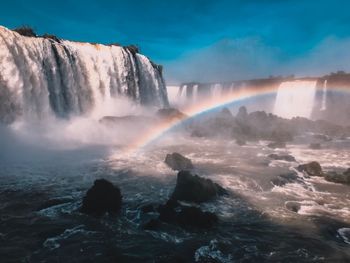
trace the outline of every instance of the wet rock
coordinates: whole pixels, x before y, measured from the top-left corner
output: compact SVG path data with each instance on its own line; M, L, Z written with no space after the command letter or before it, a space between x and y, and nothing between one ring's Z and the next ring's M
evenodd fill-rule
M110 182L104 179L95 180L94 184L87 192L83 199L83 204L81 210L81 212L91 215L96 216L101 216L106 213L114 214L119 212L122 204L122 197L119 187L115 186Z
M187 171L180 171L177 176L177 181L176 186L172 195L171 199L175 200L179 200L192 202L199 203L208 201L218 196L222 195L227 194L227 191L219 185L213 182L209 179L202 178L197 175L193 175Z
M166 155L165 162L168 166L174 170L180 171L181 170L186 170L193 169L193 165L191 160L178 153L174 152L176 153L168 154Z
M321 144L319 143L311 143L309 146L310 149L321 149Z
M51 34L47 34L47 33L41 36L44 38L49 39L53 41L54 42L61 43L61 40L56 36Z
M267 145L267 147L274 149L279 148L284 148L286 147L286 143L282 141L275 141L277 142L272 142Z
M288 154L285 155L271 154L269 155L268 156L268 157L274 160L282 160L290 162L295 162L296 160L292 155L288 155Z
M300 203L293 201L289 201L285 203L285 207L289 210L296 213L299 211L301 207Z
M176 208L180 206L180 204L175 200L172 199L168 200L166 204L162 205L160 205L158 209L159 215L159 219L164 222L171 223L175 223L177 220L177 213L175 210Z
M335 172L330 172L324 175L325 180L336 183L346 184L350 184L350 169L348 169L348 170L341 174L339 174Z
M315 161L309 163L300 165L297 168L297 170L301 172L304 172L310 176L323 176L323 172L321 167L319 163Z

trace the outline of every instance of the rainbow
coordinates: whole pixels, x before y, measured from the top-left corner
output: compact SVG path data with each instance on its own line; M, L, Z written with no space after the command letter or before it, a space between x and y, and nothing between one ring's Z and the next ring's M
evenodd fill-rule
M235 91L214 101L211 99L204 100L201 102L181 110L186 114L189 118L181 119L177 119L167 120L155 125L131 144L126 147L125 150L128 153L135 153L139 150L145 147L176 126L180 124L189 119L197 116L231 104L262 96L272 95L277 93L277 88L274 86L265 86L263 87L252 87L245 89ZM343 87L339 88L331 88L332 92L350 93L350 89Z

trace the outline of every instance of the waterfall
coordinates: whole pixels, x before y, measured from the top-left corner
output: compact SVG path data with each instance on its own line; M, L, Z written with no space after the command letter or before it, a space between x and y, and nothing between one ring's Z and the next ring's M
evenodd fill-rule
M317 81L289 81L281 83L278 89L277 95L274 108L274 114L283 117L288 118L297 117L295 116L310 118L313 108L316 90L316 85Z
M180 89L179 90L178 96L180 104L181 103L186 103L187 99L187 85L182 85Z
M154 64L146 57L126 48L114 45L109 46L105 45L75 42L63 40L58 41L53 39L38 37L26 37L0 26L0 121L11 122L20 117L36 117L40 119L50 116L66 118L72 116L87 114L97 115L108 114L115 105L115 99L127 97L140 104L163 107L168 105L166 90L160 67Z
M193 103L196 103L198 98L198 84L195 84L192 89L192 99Z
M169 102L172 105L177 105L179 101L178 102L180 91L180 86L167 86L167 91Z
M211 86L211 98L214 100L219 99L221 97L222 93L222 85L220 84L215 84Z
M326 106L327 94L327 78L324 82L323 88L322 99L321 109L319 110L323 111L326 110Z

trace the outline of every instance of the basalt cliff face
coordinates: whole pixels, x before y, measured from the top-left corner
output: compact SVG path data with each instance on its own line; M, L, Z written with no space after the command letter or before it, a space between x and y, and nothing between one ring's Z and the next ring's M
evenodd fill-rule
M108 45L73 42L46 35L42 37L25 36L4 27L0 27L0 122L10 123L19 118L34 117L41 119L50 116L62 118L68 118L72 116L88 115L98 108L116 103L116 99L126 97L137 103L159 107L168 107L168 101L165 83L162 76L161 67L155 64L145 56L138 53L138 49L113 45Z

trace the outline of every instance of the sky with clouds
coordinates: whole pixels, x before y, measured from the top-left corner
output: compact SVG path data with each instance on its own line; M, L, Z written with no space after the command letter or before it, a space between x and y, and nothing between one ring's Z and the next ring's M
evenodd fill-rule
M34 0L12 0L2 2L0 12L0 25L12 28L24 25L30 25L40 34L51 33L63 38L73 40L106 43L118 42L122 44L137 44L141 51L157 63L164 65L164 73L169 84L187 81L205 81L212 82L265 77L271 75L318 75L339 70L350 71L350 2L343 0L220 0L179 0L173 1L163 0L75 0L48 1Z

